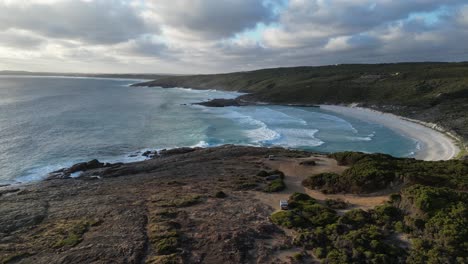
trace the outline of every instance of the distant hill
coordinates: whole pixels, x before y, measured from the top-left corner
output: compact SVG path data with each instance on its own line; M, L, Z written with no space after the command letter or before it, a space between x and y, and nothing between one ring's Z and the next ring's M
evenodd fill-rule
M43 72L39 72L17 71L11 71L5 70L7 71L0 71L0 76L10 75L21 76L54 76L77 77L81 77L104 78L112 78L135 79L146 79L151 80L160 78L164 76L170 76L166 74L103 74L97 73L93 74L85 73L65 73Z
M157 80L139 85L170 87L188 87L196 89L214 89L249 92L241 99L276 103L319 104L323 103L334 104L341 104L358 103L362 106L421 120L439 124L462 136L466 142L468 138L468 62L456 63L447 63L430 62L422 63L368 64L356 64L310 67L279 68L223 74L161 77Z

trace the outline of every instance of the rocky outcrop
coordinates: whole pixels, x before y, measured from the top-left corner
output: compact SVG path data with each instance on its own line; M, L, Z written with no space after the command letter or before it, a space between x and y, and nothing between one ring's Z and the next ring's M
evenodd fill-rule
M164 156L139 162L109 165L96 161L77 164L59 172L66 173L84 171L79 178L54 178L35 184L13 187L22 190L0 196L0 263L144 263L201 263L279 263L275 254L291 240L277 227L267 219L273 210L268 206L257 201L254 191L237 191L239 186L248 182L259 184L264 181L263 177L256 176L259 170L272 170L261 163L270 155L305 157L308 153L277 148L264 148L223 146L209 149L189 148L163 151ZM222 190L226 195L223 199L214 197L217 192Z
M165 149L161 150L159 153L159 154L161 157L165 157L175 155L190 153L191 152L202 149L203 148L199 148L181 147L183 148Z
M237 106L241 106L246 105L248 104L237 99L213 99L213 100L197 103L194 104L196 105L200 105L210 107L218 107Z
M56 179L63 179L70 178L72 174L80 172L84 172L101 168L112 168L119 167L123 165L123 163L102 163L100 162L96 159L86 162L78 163L68 168L65 168L49 173L49 175L45 178L49 180Z

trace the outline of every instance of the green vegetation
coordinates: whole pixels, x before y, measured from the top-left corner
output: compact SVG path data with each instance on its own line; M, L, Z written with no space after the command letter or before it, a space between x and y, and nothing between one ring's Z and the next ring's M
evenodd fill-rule
M215 197L218 198L223 198L227 197L226 193L223 192L223 191L219 191L215 193Z
M234 188L237 190L250 190L254 189L258 187L258 183L263 181L260 179L258 179L254 177L250 177L240 176L238 178L237 176L233 182L235 184Z
M81 243L83 240L83 236L93 228L102 224L102 220L98 219L81 218L79 219L65 219L57 220L53 219L43 223L32 235L23 238L27 243L26 247L9 247L7 248L2 245L3 252L0 255L0 263L21 263L26 262L22 259L29 259L28 257L38 254L47 249L52 249L58 251L67 251Z
M267 182L267 184L264 188L264 192L278 192L283 190L287 187L286 186L284 182L284 177L285 177L284 173L278 170L269 171L269 172L263 170L259 172L258 171L257 176L264 178Z
M165 210L157 213L150 218L148 225L148 235L153 249L157 255L170 255L178 252L180 245L180 237L181 235L179 231L180 227L180 224L172 220L178 215L178 211L169 210ZM155 259L150 263L158 263Z
M286 186L282 178L278 178L278 179L273 180L268 183L264 190L266 191L264 192L278 192L283 190L287 187Z
M188 207L199 203L202 202L202 196L196 195L192 196L188 196L182 197L172 200L168 202L159 204L162 207Z
M0 263L2 264L15 263L24 258L31 256L33 254L27 253L14 253L16 254L9 255L5 257L0 257Z
M408 258L408 262L413 263L468 263L468 193L464 192L459 192L446 188L440 188L418 185L414 185L402 191L401 198L393 201L394 204L403 210L406 214L403 224L404 229L413 237L413 246Z
M401 191L391 195L388 203L367 211L357 209L349 211L338 217L331 208L341 209L344 201L325 200L327 207L317 204L315 200L304 194L293 194L289 201L292 210L275 213L271 217L272 221L279 225L297 230L298 234L295 240L296 245L312 250L315 256L329 263L468 263L468 166L468 162L458 160L431 162L397 158L381 154L368 154L352 152L343 152L330 155L342 165L351 166L342 174L324 173L308 178L303 182L305 186L327 192L371 192L397 185ZM409 241L401 240L403 233ZM408 242L410 247L404 247Z
M303 260L305 260L303 259L307 256L303 253L305 252L297 252L299 253L295 253L292 257L292 259L299 262Z
M284 176L285 176L283 172L278 170L268 171L270 172L263 170L262 170L257 173L257 176L261 177L265 177L263 178L270 176L276 175L280 177L280 178L284 178Z
M171 87L188 87L198 89L215 89L247 92L251 94L242 96L243 100L261 101L279 103L317 104L322 103L356 103L420 120L437 123L454 131L466 140L468 135L468 63L397 63L399 64L339 65L335 66L280 68L224 74L185 76L173 76L165 77L145 84L154 86Z
M56 225L57 229L55 230L59 235L59 239L52 246L56 248L67 247L72 247L78 244L82 241L82 236L88 231L91 226L97 226L102 222L98 220L92 220L88 221L82 220L76 221L69 221L62 223Z
M395 158L391 156L383 154L368 154L356 152L339 152L329 156L335 158L340 165L352 166L339 175L332 173L324 173L309 177L303 182L304 186L313 189L318 189L325 193L336 193L340 192L355 193L368 193L384 189L390 186L403 185L422 184L432 186L444 186L464 191L468 190L468 162L459 160L439 161L431 162L405 158Z
M155 256L151 257L146 260L146 264L176 264L183 263L181 257L176 254L171 254L169 255Z
M346 209L349 205L348 203L341 199L326 199L325 202L326 206L332 209Z
M377 262L388 263L401 263L406 255L405 251L388 241L392 233L391 227L395 221L403 219L397 208L386 205L369 212L358 210L352 210L339 217L333 210L319 204L312 198L305 194L295 193L289 199L291 210L274 213L271 217L273 222L284 227L296 229L298 234L294 241L297 245L313 251L315 256L323 260L327 263L373 263Z

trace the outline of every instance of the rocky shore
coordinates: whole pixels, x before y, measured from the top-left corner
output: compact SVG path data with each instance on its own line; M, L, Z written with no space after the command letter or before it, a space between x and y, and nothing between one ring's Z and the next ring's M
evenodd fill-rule
M287 157L306 157L311 153L273 148L262 148L231 146L224 146L208 149L194 149L188 148L163 151L152 159L134 163L104 164L96 160L80 164L52 173L48 180L34 184L19 186L5 186L1 188L0 197L0 263L201 263L258 263L283 262L277 253L283 248L291 247L291 238L267 218L275 209L259 202L255 194L264 188L265 179L256 176L259 171L271 169L263 162L271 155ZM70 177L79 171L79 176Z
M246 100L245 100L242 96L234 99L224 99L220 98L198 103L195 103L195 105L200 105L208 107L219 107L238 106L259 105L272 105L269 103ZM319 105L313 104L281 104L286 106L305 107L320 107Z

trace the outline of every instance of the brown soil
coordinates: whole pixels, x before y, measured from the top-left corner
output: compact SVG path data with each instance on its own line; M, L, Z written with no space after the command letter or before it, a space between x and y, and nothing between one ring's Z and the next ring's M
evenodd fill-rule
M278 206L280 199L287 199L292 192L304 192L301 182L305 176L327 171L342 172L346 167L337 166L335 161L319 155L310 157L310 153L273 148L261 148L230 146L223 146L218 148L174 151L161 157L141 162L108 166L87 170L80 178L53 179L30 185L0 187L0 263L211 263L292 263L291 256L301 250L292 246L293 233L289 230L284 230L271 223L269 216ZM287 190L276 194L267 194L262 191L266 184L265 178L256 176L260 170L279 169L286 174ZM373 206L384 198L362 198L351 196L340 196L359 206ZM317 161L316 167L299 165L300 161L311 158ZM214 198L219 190L227 194L226 198ZM311 191L305 190L316 198L325 198ZM281 158L271 161L267 159L270 154Z
M389 200L389 195L392 191L370 194L365 196L348 194L324 194L319 191L313 190L306 188L302 185L302 181L307 177L326 172L342 173L347 167L338 165L336 160L328 158L323 155L312 155L311 157L305 158L286 158L278 157L273 160L264 159L264 164L273 169L277 169L285 173L285 181L287 188L282 192L270 194L257 192L256 195L259 200L275 209L279 209L279 200L287 200L292 193L297 192L306 193L312 197L323 203L327 199L341 199L349 204L349 209L340 210L339 214L351 209L361 208L359 209L368 210ZM302 165L299 163L306 160L314 160L317 164L313 166Z
M291 247L291 238L269 220L271 209L255 199L253 189L264 189L264 179L255 175L263 168L262 159L270 154L303 158L304 152L247 147L224 146L210 149L199 149L189 153L169 155L141 162L88 170L79 178L53 179L30 185L0 187L0 263L189 263L284 263L274 255L280 251ZM220 190L228 195L224 198L213 197Z

